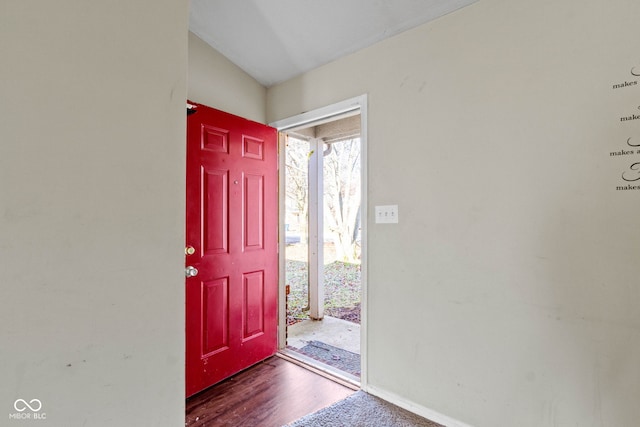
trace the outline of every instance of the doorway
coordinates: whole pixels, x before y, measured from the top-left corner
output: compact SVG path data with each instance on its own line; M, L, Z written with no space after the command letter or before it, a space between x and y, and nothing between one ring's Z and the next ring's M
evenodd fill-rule
M280 273L279 348L281 353L363 388L366 384L366 110L366 95L271 124L280 131Z

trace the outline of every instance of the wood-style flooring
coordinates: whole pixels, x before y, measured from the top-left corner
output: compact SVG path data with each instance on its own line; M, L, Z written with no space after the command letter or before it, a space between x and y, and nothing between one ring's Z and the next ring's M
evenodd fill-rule
M354 393L353 389L346 387L287 360L274 356L188 399L186 403L186 419L185 426L192 427L218 426L249 427L280 427L347 397Z

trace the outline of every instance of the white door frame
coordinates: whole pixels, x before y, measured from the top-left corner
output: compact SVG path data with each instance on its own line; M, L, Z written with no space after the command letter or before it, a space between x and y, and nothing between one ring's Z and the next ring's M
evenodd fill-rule
M305 125L323 121L329 121L333 118L349 112L359 110L361 123L360 139L361 143L361 228L361 287L362 291L361 312L361 332L360 337L361 369L360 388L367 391L367 269L367 235L368 225L367 158L367 94L324 107L270 123L270 126L275 127L279 132ZM284 206L285 182L284 176L285 170L285 160L283 138L279 137L279 189L280 193L279 258L279 298L278 347L281 351L286 345L286 301L285 264L284 260L285 248Z

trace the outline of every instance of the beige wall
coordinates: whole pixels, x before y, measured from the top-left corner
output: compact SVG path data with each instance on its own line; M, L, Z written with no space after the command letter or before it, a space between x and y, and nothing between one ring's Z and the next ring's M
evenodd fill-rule
M184 280L183 276L184 156L188 2L145 0L130 2L89 2L78 0L62 0L53 2L5 1L0 8L0 253L0 415L1 425L74 426L176 426L184 424ZM20 422L9 417L16 399L40 399L46 420Z
M266 88L195 35L189 32L188 96L191 101L203 104L261 123L266 123Z
M640 86L613 90L613 84L631 80L630 69L639 65L637 24L640 2L633 0L544 1L482 0L474 5L267 90L268 120L273 121L365 93L369 94L369 213L375 205L399 204L399 225L377 225L369 218L368 359L371 390L387 393L475 426L499 427L592 426L634 427L640 418L640 309L640 262L639 190L615 191L622 172L640 157L614 158L608 154L626 147L627 137L640 138L640 121L621 122L619 117L638 113Z

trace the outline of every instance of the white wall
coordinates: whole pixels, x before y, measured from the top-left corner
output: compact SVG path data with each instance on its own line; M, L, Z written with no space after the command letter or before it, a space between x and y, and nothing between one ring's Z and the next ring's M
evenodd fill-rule
M0 424L7 426L176 426L184 424L184 286L183 265L184 193L184 154L188 2L147 0L131 2L88 2L80 0L61 0L53 2L3 1L0 9L0 300ZM16 399L40 399L46 419L32 422L10 419Z
M191 101L196 102L261 123L266 123L266 88L190 31L189 35L188 88L188 96Z
M375 205L399 204L399 225L377 225L369 218L368 379L373 390L393 395L475 426L499 427L590 426L638 426L640 386L640 262L640 191L616 191L622 172L640 160L640 154L618 159L608 154L625 148L628 137L640 138L640 121L620 122L620 117L639 113L640 85L613 91L613 84L631 80L630 69L640 65L638 24L640 3L635 0L569 0L565 1L483 0L472 6L267 90L268 121L277 120L368 92L369 96L369 213Z

